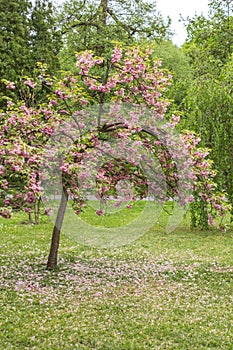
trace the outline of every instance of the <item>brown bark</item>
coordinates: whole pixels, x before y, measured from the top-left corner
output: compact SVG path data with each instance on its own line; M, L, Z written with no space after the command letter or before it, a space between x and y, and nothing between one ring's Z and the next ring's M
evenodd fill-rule
M68 195L67 191L64 186L63 188L62 195L57 215L55 224L53 230L51 242L50 251L48 258L47 265L47 269L55 269L57 266L57 258L59 246L60 236L62 226L64 218L68 200Z
M101 23L104 27L107 25L107 21L108 7L108 0L101 0L101 2L99 8L101 13L100 17Z

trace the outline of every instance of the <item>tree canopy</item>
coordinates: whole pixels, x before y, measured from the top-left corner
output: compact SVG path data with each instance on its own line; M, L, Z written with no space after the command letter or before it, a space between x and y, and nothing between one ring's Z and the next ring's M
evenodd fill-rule
M64 47L61 54L61 58L63 69L67 69L67 62L71 62L72 67L75 61L75 53L85 50L91 50L98 55L107 55L112 49L117 41L127 45L131 45L141 38L148 39L154 39L159 41L170 36L170 20L165 21L156 9L155 4L148 1L136 0L127 1L123 0L112 1L112 0L87 1L79 0L68 0L63 4L60 16L60 20L64 41Z
M21 1L11 0L7 1L1 0L0 3L1 28L0 35L0 56L1 54L0 71L1 79L17 82L24 76L28 76L33 77L36 73L34 71L38 62L46 63L49 73L56 73L59 67L58 56L57 56L60 49L61 41L60 31L56 21L55 9L51 1L45 0L37 0L33 6L29 0L19 0ZM0 94L1 98L8 92L5 88L6 84L0 81ZM0 101L1 106L4 101Z

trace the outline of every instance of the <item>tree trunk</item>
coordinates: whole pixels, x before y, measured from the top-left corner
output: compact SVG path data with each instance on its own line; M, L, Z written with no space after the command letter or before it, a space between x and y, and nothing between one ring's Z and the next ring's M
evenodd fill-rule
M55 224L53 230L50 251L47 263L47 269L55 269L57 266L57 259L59 244L60 238L60 234L63 222L66 209L68 200L68 195L67 191L64 186L63 188L62 195L57 215Z
M104 26L102 27L106 27L107 23L108 6L108 0L101 0L101 2L99 8L101 12L100 18L101 24Z
M101 1L96 14L100 22L100 24L97 29L97 36L96 45L96 49L95 51L98 56L103 56L101 55L105 54L105 48L106 44L104 44L106 32L107 23L108 9L108 1L110 0L101 0Z

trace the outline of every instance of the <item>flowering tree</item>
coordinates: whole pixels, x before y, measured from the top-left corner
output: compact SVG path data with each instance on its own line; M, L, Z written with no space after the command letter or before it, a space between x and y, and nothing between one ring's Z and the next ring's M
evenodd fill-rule
M202 213L195 212L193 222L202 225L214 225L214 215L223 216L228 208L227 200L223 194L216 191L213 179L215 174L211 167L211 161L207 159L208 150L198 148L199 138L189 131L179 134L174 140L172 132L180 118L174 115L170 119L166 118L166 111L169 104L161 95L171 81L171 77L164 74L160 67L160 62L151 62L151 51L134 48L124 52L117 45L106 65L102 58L93 56L89 51L77 55L78 76L66 76L59 82L50 82L42 77L49 93L46 102L39 105L26 105L24 101L17 105L8 100L8 110L1 114L1 160L0 169L2 177L0 184L2 203L0 215L9 218L15 201L29 213L33 207L38 222L38 206L45 187L42 182L53 184L56 170L61 178L62 188L61 199L53 232L50 252L47 265L50 269L56 267L60 233L68 199L72 199L75 212L79 214L92 191L93 183L88 180L91 172L95 179L95 194L102 204L117 194L120 186L126 194L125 198L131 201L148 196L162 203L173 197L181 206L190 203L202 203L203 209ZM25 83L28 88L36 92L38 85L28 79ZM11 191L11 183L17 184L21 183L21 190ZM127 181L132 184L132 191L123 188ZM105 214L102 206L96 211L99 216ZM15 85L11 82L6 82L8 88L14 89ZM96 109L91 108L94 100L98 104ZM46 208L45 212L49 213L51 208Z

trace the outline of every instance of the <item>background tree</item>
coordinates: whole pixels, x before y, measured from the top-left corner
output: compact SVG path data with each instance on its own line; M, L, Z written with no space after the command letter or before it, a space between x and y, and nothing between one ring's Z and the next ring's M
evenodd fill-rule
M209 72L218 74L220 66L226 63L229 56L232 52L233 48L233 16L232 18L233 5L231 0L209 0L209 11L208 18L202 15L200 16L194 16L192 19L188 18L186 22L187 35L187 39L184 45L184 48L188 54L194 67L196 68L197 74L203 74Z
M31 73L31 65L29 45L30 41L30 31L31 25L29 13L30 13L31 5L30 1L26 0L10 0L8 1L0 0L0 15L1 19L0 26L0 54L1 58L0 63L0 73L1 79L6 79L10 81L16 81L20 76ZM5 85L0 82L0 99L6 92Z
M167 69L172 75L173 78L171 86L167 89L166 94L168 98L173 100L172 108L178 109L181 111L183 107L183 101L186 96L188 87L192 79L193 74L191 64L190 66L189 58L186 54L183 49L176 46L169 40L164 40L159 43L156 43L153 47L154 57L161 59L161 65L163 69Z
M202 16L190 19L187 27L188 33L188 38L184 46L185 51L189 55L194 72L194 78L189 88L185 106L186 126L195 130L200 134L204 145L212 149L211 156L214 162L215 167L218 171L217 179L221 189L228 193L231 203L233 203L233 138L233 122L232 83L232 71L233 63L232 56L233 44L232 40L233 26L233 3L230 1L220 1L214 0L209 2L209 17L205 18Z
M44 0L36 0L35 4L32 11L31 18L31 24L32 28L31 37L31 45L32 63L41 62L47 65L47 73L54 73L58 71L59 65L58 54L61 48L61 33L58 27L56 16L57 13L52 1Z
M6 81L15 82L18 86L19 98L23 98L23 89L19 89L20 81L23 76L27 76L32 77L38 74L37 66L37 62L41 62L47 65L47 71L52 74L56 73L59 67L59 61L57 56L61 46L61 39L56 20L56 13L51 1L43 0L37 0L33 7L30 1L26 0L21 0L17 1L13 0L5 1L0 0L1 31L0 34L0 52L1 56L0 69L1 80L0 85L0 105L5 105L2 99L3 95L12 96L6 88Z
M75 53L85 50L93 50L94 54L101 55L106 54L111 51L115 44L114 42L121 42L127 45L132 45L138 38L153 38L160 40L169 36L169 30L170 20L164 21L162 17L157 11L154 3L138 0L128 1L120 0L114 1L110 0L92 1L67 0L63 5L60 17L60 21L62 25L62 30L64 41L64 47L61 54L62 69L67 69L67 64L73 67L75 60Z

